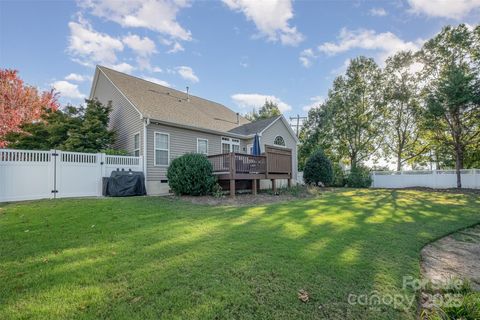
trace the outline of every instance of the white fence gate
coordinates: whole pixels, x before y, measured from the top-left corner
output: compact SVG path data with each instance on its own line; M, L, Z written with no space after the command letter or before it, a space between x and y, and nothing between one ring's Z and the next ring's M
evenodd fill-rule
M378 171L372 172L372 177L373 181L372 186L376 188L397 188L418 187L439 188L437 189L448 188L456 188L457 184L456 179L457 179L455 170L416 170L412 171L402 171L398 172L394 171ZM480 169L469 169L467 170L461 170L461 176L462 188L480 189Z
M102 153L83 153L59 151L52 150L48 151L17 150L9 149L0 149L0 202L39 199L44 198L98 196L102 196L102 177L107 177L116 169L122 170L143 171L143 162L142 157L119 156L113 156Z

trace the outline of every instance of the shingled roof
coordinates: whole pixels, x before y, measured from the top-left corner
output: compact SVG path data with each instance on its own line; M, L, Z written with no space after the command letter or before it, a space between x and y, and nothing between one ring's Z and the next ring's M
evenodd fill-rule
M237 134L246 135L253 135L259 133L260 133L266 128L282 116L276 116L266 119L264 119L253 122L248 123L229 130L229 132Z
M188 126L218 131L227 132L235 128L249 123L249 121L241 116L238 117L240 123L237 123L237 114L232 110L221 104L201 98L196 96L190 95L188 99L186 93L145 80L116 71L102 66L96 67L112 82L141 113L145 117L155 120Z

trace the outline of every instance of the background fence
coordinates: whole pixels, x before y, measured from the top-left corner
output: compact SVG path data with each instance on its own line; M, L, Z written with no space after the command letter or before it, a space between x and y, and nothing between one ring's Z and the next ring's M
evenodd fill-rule
M402 171L398 172L394 171L380 171L372 172L373 181L372 186L378 188L395 188L418 187L439 188L437 189L448 188L456 188L457 185L456 180L457 179L455 170L416 170L414 171ZM462 188L480 189L480 169L469 169L467 170L461 170L461 174Z
M48 151L17 150L9 149L0 149L0 202L39 199L44 198L98 196L102 196L102 177L109 177L112 171L119 170L143 171L143 162L142 157L119 156L113 156L102 153L83 153L59 151L52 150Z

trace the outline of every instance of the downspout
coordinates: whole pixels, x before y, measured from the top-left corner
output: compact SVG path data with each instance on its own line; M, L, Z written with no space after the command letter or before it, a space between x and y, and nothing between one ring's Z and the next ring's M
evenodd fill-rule
M147 181L148 180L147 175L147 127L150 123L150 119L148 118L143 118L144 122L143 120L143 169L145 177L145 181Z

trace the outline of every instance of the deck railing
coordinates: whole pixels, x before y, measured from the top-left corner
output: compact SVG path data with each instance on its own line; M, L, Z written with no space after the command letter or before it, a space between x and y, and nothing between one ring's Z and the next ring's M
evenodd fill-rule
M227 153L207 156L213 167L213 172L216 174L229 174L231 178L235 178L235 176L248 175L264 175L267 179L269 174L287 174L291 175L292 171L292 157L290 149L283 148L272 146L265 146L265 152L261 155L254 155L238 153Z
M236 173L264 174L266 173L266 156L263 155L257 156L245 154L239 154L235 154L235 165Z
M208 156L208 158L212 165L214 173L224 173L247 174L266 174L266 156L263 155L257 156L247 154L235 153L225 153L221 154Z
M292 174L292 153L290 149L285 148L266 145L265 148L265 153L267 156L267 169L268 173L283 174Z
M212 165L214 174L215 173L223 173L230 172L230 153L225 153L223 154L211 155L207 157Z

